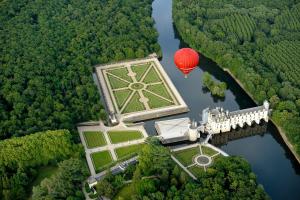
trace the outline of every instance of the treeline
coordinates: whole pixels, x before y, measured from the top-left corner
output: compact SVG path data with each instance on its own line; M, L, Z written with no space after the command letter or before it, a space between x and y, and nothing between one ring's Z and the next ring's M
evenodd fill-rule
M300 99L299 76L300 72L299 63L300 33L299 29L300 17L300 5L299 1L287 0L282 1L260 0L251 0L246 1L240 0L225 0L212 2L208 0L193 0L187 1L179 0L175 0L173 6L173 16L175 24L181 36L185 42L219 64L221 67L226 68L237 78L256 101L260 104L266 99L270 101L273 110L272 119L282 128L300 156Z
M68 130L59 130L55 131L51 131L41 132L17 138L7 139L3 141L0 141L0 199L8 200L15 199L15 200L28 198L28 186L36 176L38 167L45 166L49 164L54 164L73 155L78 155L75 150L79 152L79 147L72 142L72 136Z
M156 43L158 34L153 27L153 21L151 17L151 0L113 0L109 1L85 0L55 0L49 1L27 0L18 0L14 1L0 1L0 19L1 23L0 34L1 43L0 48L0 140L13 136L20 136L39 131L54 129L65 129L74 130L77 122L92 120L97 120L106 116L99 99L99 94L92 78L92 66L99 63L139 57L143 57L153 52L160 53L160 46Z
M147 144L142 150L139 156L139 162L131 176L132 182L129 190L126 195L126 199L140 200L171 199L181 200L208 199L269 199L261 185L257 185L256 177L251 171L251 167L244 159L237 157L223 157L215 161L212 167L209 168L207 172L199 175L196 182L189 177L171 158L169 150L159 144L156 139L150 139ZM122 177L119 175L114 178L109 175L109 182L106 178L96 186L98 193L112 198L117 192L122 186L122 182L126 174ZM124 199L122 195L116 199Z

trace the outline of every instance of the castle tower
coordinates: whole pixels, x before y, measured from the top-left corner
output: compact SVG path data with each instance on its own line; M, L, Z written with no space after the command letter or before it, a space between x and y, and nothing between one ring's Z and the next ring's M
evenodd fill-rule
M188 136L190 141L196 141L198 137L197 124L197 122L193 120L190 125L188 132Z
M269 109L269 103L266 99L263 103L264 108L267 110Z

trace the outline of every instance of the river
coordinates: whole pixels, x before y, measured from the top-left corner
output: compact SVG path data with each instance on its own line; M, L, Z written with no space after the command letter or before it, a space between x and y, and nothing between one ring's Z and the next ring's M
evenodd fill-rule
M190 110L188 113L167 117L163 119L183 117L187 116L198 121L202 120L200 114L205 107L212 107L221 106L231 111L255 106L255 104L231 77L220 68L211 60L201 55L200 64L185 80L183 75L175 66L173 62L173 55L178 49L186 46L180 39L176 32L172 18L172 0L155 0L152 5L153 10L152 15L155 21L155 27L159 34L158 41L162 50L162 58L161 63L188 106ZM256 175L259 183L263 185L266 191L272 199L300 199L300 166L296 161L289 150L284 143L275 127L270 122L265 130L259 134L253 134L247 137L229 141L225 144L220 144L219 147L230 155L239 155L247 159ZM229 87L224 98L220 99L212 97L210 93L202 89L202 76L205 71L210 72L215 80L221 81L225 81ZM150 120L145 122L145 127L150 134L155 134L154 123L155 120Z

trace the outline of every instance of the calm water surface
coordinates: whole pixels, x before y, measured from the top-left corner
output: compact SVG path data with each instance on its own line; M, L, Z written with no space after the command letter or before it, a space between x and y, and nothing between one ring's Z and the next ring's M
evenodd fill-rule
M198 121L202 120L199 114L208 106L212 107L221 106L229 110L236 110L255 106L255 104L235 82L230 76L225 73L212 61L202 56L200 59L200 66L191 73L187 79L184 78L181 72L177 70L173 62L173 56L176 50L185 46L176 33L172 18L172 0L155 0L152 5L153 9L152 15L155 21L155 27L159 34L158 41L162 49L163 56L161 63L187 104L190 110L188 113L164 118L165 119L183 117L187 116ZM219 147L231 155L240 155L247 159L250 163L254 172L257 174L258 180L263 186L272 199L300 199L300 166L295 160L283 142L274 126L270 124L262 130L248 131L245 132L246 137L229 141L225 136L224 142L218 144ZM224 99L213 98L209 93L202 89L202 74L207 71L217 80L226 82L229 88ZM156 134L154 127L154 120L150 120L145 123L146 130L151 134Z

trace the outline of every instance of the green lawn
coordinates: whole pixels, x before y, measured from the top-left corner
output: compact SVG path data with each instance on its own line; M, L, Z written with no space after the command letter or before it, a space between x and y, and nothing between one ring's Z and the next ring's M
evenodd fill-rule
M180 151L174 152L173 153L174 156L185 166L187 166L193 163L193 157L198 154L200 154L200 151L198 146L196 147Z
M149 67L150 65L150 63L144 63L146 64L136 65L131 66L132 71L137 74L135 75L137 76L135 76L137 80L137 81L141 81L140 80Z
M139 153L145 144L136 144L138 145L133 145L119 148L115 149L115 151L117 155L118 159L121 159L127 156L127 155L136 154L134 153Z
M202 152L202 154L209 155L207 156L212 156L218 153L218 152L210 148L205 146L201 146Z
M114 91L113 93L115 97L117 104L120 110L124 104L129 97L130 95L133 91L130 89L126 89L122 90Z
M127 81L129 82L133 82L132 81L131 77L127 75L129 73L126 67L119 67L121 68L117 68L108 70L106 71L108 72Z
M137 93L139 92L135 92L128 104L127 103L125 110L124 108L123 113L127 113L140 111L145 110L145 108L142 102L139 101L140 97L141 96Z
M107 76L112 89L124 88L129 86L129 83L128 83L113 76L109 74Z
M134 187L133 189L131 184L126 184L128 185L124 185L119 191L113 199L114 200L119 200L120 197L123 200L130 200L132 199L132 195L134 195L133 190L134 192Z
M146 91L143 92L143 93L145 97L149 99L148 103L150 108L152 109L157 108L168 106L174 105L174 103L172 102L170 102L164 99L154 95Z
M160 82L161 80L159 76L154 67L152 67L148 72L143 81L145 83L151 83Z
M147 90L148 90L154 93L164 97L167 99L172 100L172 98L168 91L167 90L164 84L162 82L161 84L149 85L147 86Z
M101 170L102 168L109 164L113 161L109 151L100 151L102 152L98 152L91 154L91 156L94 166L96 172L102 171Z
M114 144L124 142L139 139L144 137L140 131L129 130L131 131L109 131L108 134L112 143Z
M87 132L83 132L84 137L88 148L92 148L106 145L106 141L102 132L98 131L85 131Z

